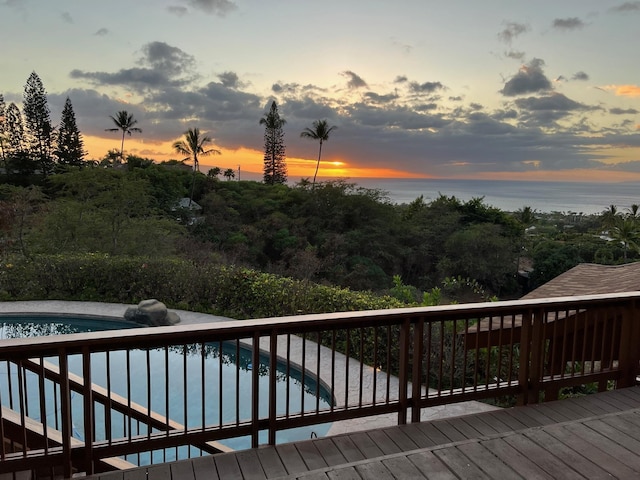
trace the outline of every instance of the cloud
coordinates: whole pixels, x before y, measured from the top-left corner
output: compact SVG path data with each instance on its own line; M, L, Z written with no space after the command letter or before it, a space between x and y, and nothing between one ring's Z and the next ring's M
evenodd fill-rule
M351 89L355 89L364 87L367 88L368 86L366 82L358 75L351 71L344 71L340 73L340 74L348 79L347 86Z
M363 97L374 103L383 104L392 102L398 98L398 94L391 94L381 95L375 92L367 92L366 92Z
M508 59L509 58L515 59L521 61L525 58L525 53L520 51L517 51L512 50L505 52L504 56L505 55Z
M74 22L74 21L70 13L68 12L63 12L61 15L63 22L70 24L73 24Z
M586 110L592 108L570 99L564 95L559 93L554 93L550 95L542 97L534 97L522 98L515 100L515 104L520 108L532 111L549 110L563 111L566 112L574 110Z
M407 76L403 75L399 75L394 79L393 83L406 83L408 80Z
M572 77L572 80L586 81L589 80L589 75L586 73L582 71L578 71L580 72L576 72Z
M109 32L109 30L108 29L103 27L103 28L98 29L94 34L96 36L106 36Z
M237 88L241 86L238 75L234 72L227 71L217 75L221 82L224 87L231 88Z
M501 41L510 45L515 38L526 32L530 29L528 25L514 22L506 22L506 26L502 31L498 33L498 37Z
M427 82L420 84L417 82L410 82L409 86L411 91L418 93L431 93L438 90L445 89L444 85L440 81L436 82Z
M640 86L636 85L606 85L608 86L596 87L601 90L606 91L613 91L616 96L640 97Z
M122 69L115 73L103 72L85 72L75 68L70 73L71 78L87 80L96 85L122 85L131 87L137 90L143 90L147 88L174 87L187 85L193 81L195 77L185 76L193 72L195 65L194 58L177 47L173 47L163 42L150 42L142 47L141 51L143 55L138 61L139 67Z
M552 28L559 30L574 30L583 28L585 25L583 21L576 17L570 17L572 18L555 19L552 24Z
M610 8L610 11L619 12L629 12L640 11L640 1L635 1L633 2L627 2L615 7Z
M213 14L220 16L223 16L237 8L236 4L234 2L227 0L187 0L187 4L195 9L200 10L206 13Z
M531 93L548 91L552 89L552 83L545 75L542 69L544 65L544 61L540 59L534 58L529 64L521 67L518 73L509 79L505 84L501 92L505 96L514 96Z
M627 109L615 108L611 108L610 110L609 108L609 113L616 115L622 115L631 114L635 115L639 113L640 113L640 111L637 110L632 108Z

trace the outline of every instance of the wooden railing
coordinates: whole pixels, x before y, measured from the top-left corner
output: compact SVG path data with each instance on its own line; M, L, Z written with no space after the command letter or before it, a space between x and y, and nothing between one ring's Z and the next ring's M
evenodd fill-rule
M524 404L558 398L560 389L591 384L599 390L635 384L640 357L640 292L622 294L312 315L157 328L148 328L0 341L0 433L4 440L0 454L0 473L23 471L61 473L67 478L77 471L91 473L117 467L118 462L147 463L209 453L218 450L220 440L248 436L253 447L261 443L275 443L280 433L287 429L394 412L400 423L419 421L422 408L470 400L503 400ZM293 399L296 388L307 394Z

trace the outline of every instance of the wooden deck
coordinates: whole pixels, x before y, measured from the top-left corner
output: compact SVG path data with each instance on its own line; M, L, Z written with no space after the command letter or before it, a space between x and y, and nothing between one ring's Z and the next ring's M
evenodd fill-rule
M632 387L583 397L422 423L418 423L216 455L189 460L88 477L103 480L150 480L251 479L300 478L309 480L324 479L393 479L426 478L450 479L463 478L577 478L640 478L640 387Z

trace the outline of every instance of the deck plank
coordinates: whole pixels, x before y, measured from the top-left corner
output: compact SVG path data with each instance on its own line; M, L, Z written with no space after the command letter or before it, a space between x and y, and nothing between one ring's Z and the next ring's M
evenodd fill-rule
M418 422L399 426L403 433L405 434L416 444L417 448L426 448L437 444L430 438L426 436L418 426Z
M336 446L346 458L348 462L353 462L365 459L365 457L361 451L358 448L351 437L347 435L341 435L333 438L333 441Z
M193 468L196 480L219 480L219 478L215 464L212 456L201 456L203 457L198 457L192 460Z
M422 473L418 469L406 456L398 456L383 460L382 462L389 470L392 474L394 478L402 480L416 478L424 478Z
M167 463L163 464L160 464L147 467L147 480L172 480L171 471L171 464Z
M555 455L563 459L563 461L585 478L596 480L600 480L611 479L611 475L602 469L596 464L550 434L543 430L532 430L523 433L523 435L535 442L540 446Z
M329 466L341 465L349 462L348 461L338 448L330 437L316 440L313 442L323 458L325 463Z
M460 478L465 479L489 479L489 477L474 463L456 447L453 446L448 448L434 450L433 453L442 462L455 474Z
M373 461L356 465L355 468L360 475L363 479L390 480L394 480L394 477L384 464L379 460Z
M305 441L296 444L296 447L301 457L306 465L308 470L316 470L328 466L318 449L313 441Z
M449 437L448 437L442 432L432 423L428 422L429 423L419 423L415 424L426 437L435 445L441 445L452 442Z
M467 439L464 435L451 424L445 420L433 422L433 426L449 439L449 443L463 440Z
M257 452L257 449L252 449L250 450L244 450L236 453L236 459L241 470L243 479L252 480L265 480L267 477L261 465L260 459Z
M640 457L636 451L632 451L590 428L583 424L570 424L563 427L575 436L583 439L595 447L600 449L615 458L618 458L618 461L632 468L635 472L640 473Z
M373 430L368 432L368 435L371 439L382 451L384 455L392 454L401 452L401 450L393 440L386 434L384 430Z
M384 453L368 434L364 432L358 432L350 436L353 442L357 447L362 454L364 458L375 458L384 455Z
M275 445L276 450L286 469L289 475L307 471L308 469L304 461L293 443Z
M172 479L196 480L193 466L192 462L183 460L170 464L170 471Z
M387 436L396 444L401 451L408 451L418 449L421 447L413 441L405 432L404 426L398 426L397 428L393 428L386 431Z
M523 435L511 435L505 437L504 441L534 463L540 468L548 473L553 478L557 472L562 472L563 480L580 480L584 477L575 471L568 465L548 451L541 447L536 443Z
M479 466L490 478L499 479L519 479L523 478L519 474L493 454L490 450L485 447L479 442L468 442L458 446L459 450L475 464Z
M533 478L540 479L552 479L553 477L549 475L539 466L524 455L519 452L510 445L502 438L496 438L482 442L483 446L489 450L504 463L516 471L523 477L527 479Z
M457 478L435 454L431 451L425 450L427 451L411 454L407 457L416 467L421 472L428 478L442 480L457 480Z
M219 477L225 480L242 480L242 471L238 463L236 453L233 453L228 455L220 454L215 455L214 458Z
M286 475L287 471L275 448L271 446L259 448L257 452L258 457L267 478L272 478Z
M337 470L333 470L328 472L327 473L328 478L332 480L361 480L362 478L357 472L357 470L353 467L342 468Z
M582 438L577 436L562 426L549 426L545 431L569 447L576 451L582 456L588 459L599 466L613 476L619 478L633 478L637 475L632 469L622 463L614 456L612 456L599 447L594 447L593 445Z

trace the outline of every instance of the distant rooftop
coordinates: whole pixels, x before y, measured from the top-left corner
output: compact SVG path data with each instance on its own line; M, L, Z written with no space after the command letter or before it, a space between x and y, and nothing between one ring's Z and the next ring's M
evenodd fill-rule
M586 263L580 264L563 273L536 289L523 296L522 299L537 299L562 296L574 296L640 291L640 262L618 265L603 265Z

